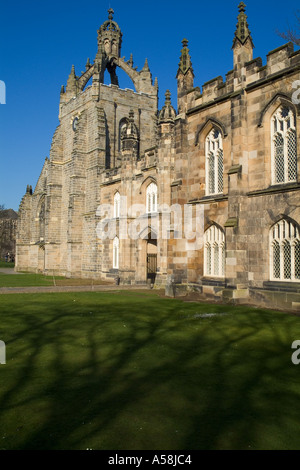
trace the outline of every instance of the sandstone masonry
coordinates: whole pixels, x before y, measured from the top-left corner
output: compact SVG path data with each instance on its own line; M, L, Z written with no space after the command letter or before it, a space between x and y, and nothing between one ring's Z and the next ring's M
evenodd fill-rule
M62 87L59 114L60 123L54 135L49 158L45 162L35 190L28 189L21 203L17 240L17 270L117 280L122 284L151 284L167 287L167 292L182 293L192 289L197 291L205 298L236 302L244 302L298 311L300 307L300 235L299 180L300 146L299 142L300 116L299 100L295 99L295 84L300 78L300 52L295 52L291 43L270 52L264 67L261 58L253 58L253 43L245 12L245 5L241 2L233 46L233 70L226 73L226 80L219 76L200 87L194 87L194 75L187 40L183 40L177 79L178 87L178 113L172 106L168 90L164 107L158 111L158 81L153 82L147 59L141 72L133 67L132 57L127 62L121 55L122 33L110 9L108 19L98 30L98 51L93 64L88 61L85 72L77 77L73 66L66 87ZM156 228L163 218L162 205L202 209L203 219L202 243L196 247L193 240L180 237L173 217L166 240ZM126 198L127 206L144 205L147 209L139 214L142 221L138 238L122 238L121 231L135 220L131 213L123 224L124 206L120 213L119 197ZM115 236L104 240L97 237L97 229L101 216L97 208L106 204L114 206ZM119 89L117 73L119 67L133 80L135 91ZM104 73L107 69L111 78L111 86L104 85Z

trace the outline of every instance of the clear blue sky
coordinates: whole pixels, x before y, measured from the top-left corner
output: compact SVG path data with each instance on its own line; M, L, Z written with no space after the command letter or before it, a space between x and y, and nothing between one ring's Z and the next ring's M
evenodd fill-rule
M78 0L24 1L16 0L12 2L1 0L0 63L0 80L5 81L7 89L7 105L0 105L0 204L17 210L28 183L35 187L45 159L49 154L53 134L58 124L58 109L61 85L65 85L73 63L77 74L84 70L87 58L94 60L97 50L97 29L107 18L107 11L110 6L116 11L114 17L123 32L122 55L129 59L130 52L139 71L142 67L147 56L153 78L158 77L160 102L158 106L163 107L165 90L171 89L173 105L176 109L176 76L179 60L182 39L187 37L195 75L195 86L201 86L205 82L219 75L223 76L233 68L233 57L231 48L237 21L239 1L225 1L203 2L192 0L185 4L182 0L109 0L91 0L84 2ZM255 47L254 56L262 58L265 65L267 52L285 43L276 33L276 29L284 30L295 23L294 13L299 9L299 0L279 1L246 0L248 20ZM118 73L121 88L134 87L123 73Z

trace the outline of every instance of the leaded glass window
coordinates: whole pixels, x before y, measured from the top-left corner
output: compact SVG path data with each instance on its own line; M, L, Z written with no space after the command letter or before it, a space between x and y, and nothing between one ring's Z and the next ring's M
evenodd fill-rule
M146 195L146 212L149 213L153 213L157 212L158 205L157 204L157 186L155 183L151 183L147 188Z
M299 282L300 276L300 234L298 225L294 222L283 219L275 225L272 228L270 232L270 272L271 280Z
M206 191L207 195L221 194L223 191L223 175L224 171L223 150L223 145L221 133L215 126L208 135L206 139Z
M287 107L281 106L272 117L272 184L282 184L290 182L295 182L297 179L297 147L296 124L295 116L292 110Z
M119 218L120 216L120 194L121 193L117 192L114 197L114 216L115 218Z
M204 246L204 275L214 277L225 277L225 236L223 231L215 225L212 225L204 234L205 241Z

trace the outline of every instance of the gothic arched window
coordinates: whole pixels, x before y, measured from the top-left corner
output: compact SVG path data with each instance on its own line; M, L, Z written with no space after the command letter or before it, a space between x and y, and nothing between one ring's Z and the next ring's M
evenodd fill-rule
M293 112L289 107L282 106L273 114L271 122L272 148L272 184L282 184L297 181L297 141L295 116Z
M300 236L299 229L296 223L283 219L271 228L270 235L270 276L271 280L284 281L289 281L300 282Z
M207 136L205 145L206 149L206 194L208 195L221 194L223 191L223 172L224 168L223 153L223 144L222 135L219 129L214 127Z
M215 225L213 225L204 233L204 275L212 277L225 277L225 236L223 231Z
M149 213L153 213L157 212L157 186L155 183L151 183L147 188L146 195L146 212Z
M114 196L114 218L119 218L120 216L120 194L118 191Z

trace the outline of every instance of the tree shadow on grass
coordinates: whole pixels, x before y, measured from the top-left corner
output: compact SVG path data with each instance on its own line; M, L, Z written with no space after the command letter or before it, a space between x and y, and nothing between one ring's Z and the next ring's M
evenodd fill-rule
M122 294L96 294L82 294L31 296L26 307L30 314L23 314L21 304L16 310L13 319L4 310L4 319L12 331L8 344L16 362L10 361L3 376L7 375L7 382L0 395L0 417L5 437L0 444L5 448L32 449L92 449L181 450L200 449L299 448L296 430L300 419L298 372L291 362L291 344L300 334L300 328L295 317L260 310L183 303L179 301ZM224 313L228 315L200 316L205 312Z

